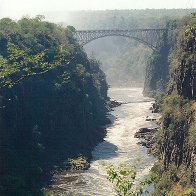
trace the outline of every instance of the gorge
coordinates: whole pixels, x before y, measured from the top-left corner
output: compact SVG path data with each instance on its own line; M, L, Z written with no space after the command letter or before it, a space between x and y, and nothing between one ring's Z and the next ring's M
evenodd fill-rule
M2 196L9 196L70 195L116 195L101 166L106 162L118 165L122 163L131 164L137 159L141 159L138 169L139 178L145 178L150 171L154 185L149 195L196 195L196 128L195 124L196 74L196 22L195 13L184 17L183 11L169 12L163 10L160 15L154 10L145 12L134 11L137 17L130 16L127 10L121 13L117 11L105 11L100 18L105 18L102 23L91 22L91 14L75 13L82 16L79 25L75 20L75 27L69 26L65 28L59 25L45 21L42 16L31 18L25 17L16 22L8 18L0 19L0 63L1 69L0 88L0 192ZM101 40L97 40L82 48L73 36L75 29L82 24L87 28L107 25L125 29L131 25L137 27L143 25L148 27L165 25L167 30L161 37L161 47L153 52L141 44L125 38L109 38ZM144 127L152 128L157 126L155 122L146 121L146 116L152 115L157 117L162 116L158 122L159 127L153 136L157 157L149 156L145 147L137 145L138 139L134 138L135 132ZM87 162L91 162L91 167L86 171L66 171L68 160L73 160L83 156ZM110 97L123 103L111 111L111 101L107 94L108 88ZM160 111L160 114L151 113L150 109L155 98L155 108ZM145 79L143 93L146 97L142 96L142 87L138 88ZM151 20L156 12L157 22ZM112 85L110 89L105 78ZM112 18L113 22L105 23ZM147 14L141 17L140 13ZM162 17L167 14L169 18ZM101 60L102 64L94 58Z

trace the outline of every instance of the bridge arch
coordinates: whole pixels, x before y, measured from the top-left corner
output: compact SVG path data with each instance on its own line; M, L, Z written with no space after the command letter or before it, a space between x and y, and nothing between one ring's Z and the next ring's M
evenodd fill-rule
M100 39L106 37L112 37L116 36L114 37L119 36L117 37L121 36L119 37L124 37L128 38L133 39L144 44L145 45L146 45L153 50L157 50L156 49L154 46L147 42L143 40L136 37L127 36L123 35L104 35L106 36L101 36L97 38L93 38L90 40L82 44L82 46L83 46L97 39Z
M160 46L160 39L162 35L166 30L167 29L134 29L130 30L88 30L76 31L74 32L74 36L79 42L82 46L83 46L92 41L100 38L112 36L118 36L130 38L140 42L146 45L153 50L157 50Z

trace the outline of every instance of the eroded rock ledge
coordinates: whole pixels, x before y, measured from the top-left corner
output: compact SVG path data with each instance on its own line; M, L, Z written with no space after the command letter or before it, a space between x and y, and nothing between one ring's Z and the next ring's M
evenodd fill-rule
M141 128L135 133L134 137L137 138L141 139L142 140L138 142L139 145L144 146L147 148L148 148L148 152L149 154L153 154L156 155L157 151L155 147L156 143L156 139L155 135L156 131L157 133L158 127L154 127L156 128Z

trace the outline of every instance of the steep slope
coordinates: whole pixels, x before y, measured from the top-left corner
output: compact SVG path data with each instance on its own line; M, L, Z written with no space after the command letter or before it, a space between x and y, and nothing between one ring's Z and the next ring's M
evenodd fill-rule
M107 86L104 73L100 70L98 62L94 60L89 60L84 52L75 41L72 35L73 27L62 28L54 24L42 21L42 16L31 19L29 18L23 18L17 22L7 18L0 20L0 64L1 68L0 87L0 174L0 195L5 196L9 195L32 196L42 195L40 190L44 182L44 178L48 176L53 167L64 166L67 158L71 158L81 154L90 159L92 149L96 143L102 140L105 133L102 127L106 121L106 116Z
M168 41L168 31L164 33L162 37L161 46L159 50L158 51L154 51L152 55L150 57L147 63L145 79L143 94L149 96L155 96L155 95L165 91L169 78L169 67L168 56L170 48Z
M196 99L195 94L196 80L195 82L196 74L196 20L193 16L183 21L184 26L181 30L178 40L177 46L177 50L173 52L171 63L171 75L168 90L161 107L162 116L161 123L161 128L157 133L158 146L160 154L159 160L155 165L153 169L156 181L155 188L155 195L196 195L196 106Z

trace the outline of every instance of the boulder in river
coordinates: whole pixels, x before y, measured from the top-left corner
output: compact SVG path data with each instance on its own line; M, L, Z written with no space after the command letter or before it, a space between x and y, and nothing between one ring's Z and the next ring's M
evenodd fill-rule
M156 121L158 119L148 116L146 117L146 121Z
M68 167L72 170L85 170L89 168L90 166L90 164L85 157L81 155L82 156L80 156L75 159L69 159L68 163Z
M153 103L152 108L152 113L160 113L160 107L157 103Z
M155 147L154 149L154 147L156 143L156 140L154 134L155 136L155 132L159 129L157 127L155 128L141 128L135 133L134 137L136 138L140 138L142 140L138 142L139 145L144 146L147 148L149 148L149 152L151 152L151 154L155 154L157 152L154 152Z
M122 103L119 102L115 100L111 100L109 103L109 107L112 108L120 106Z
M139 131L136 132L134 136L136 138L145 138L145 136L148 136L146 135L154 133L157 129L158 128L140 128Z

